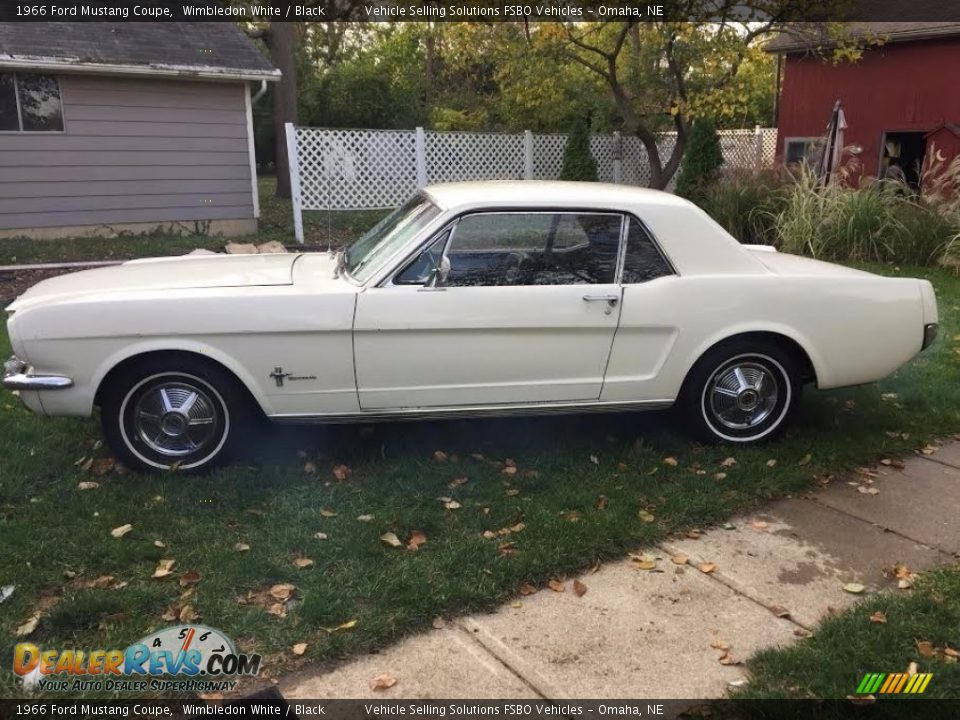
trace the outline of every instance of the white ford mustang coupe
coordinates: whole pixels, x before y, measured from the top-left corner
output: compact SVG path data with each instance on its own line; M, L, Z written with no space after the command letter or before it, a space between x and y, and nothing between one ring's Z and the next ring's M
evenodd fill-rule
M330 422L663 408L678 404L698 437L742 444L768 439L783 428L808 381L824 389L870 382L889 375L930 344L938 331L936 297L929 281L890 278L777 252L773 248L741 245L696 206L670 194L622 186L588 183L493 182L437 185L418 193L337 257L319 253L150 259L56 277L35 285L7 308L14 357L6 365L3 382L32 410L48 415L88 416L99 405L105 435L119 459L136 468L201 469L225 460L242 429L260 415L277 422Z

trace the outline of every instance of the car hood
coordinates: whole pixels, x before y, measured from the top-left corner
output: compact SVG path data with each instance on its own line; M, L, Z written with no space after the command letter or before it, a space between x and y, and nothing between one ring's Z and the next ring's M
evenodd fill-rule
M292 267L299 254L265 254L261 255L215 255L156 258L130 261L120 265L76 272L44 280L27 290L7 309L15 310L28 304L60 297L97 293L121 292L131 290L174 290L207 288L292 285Z

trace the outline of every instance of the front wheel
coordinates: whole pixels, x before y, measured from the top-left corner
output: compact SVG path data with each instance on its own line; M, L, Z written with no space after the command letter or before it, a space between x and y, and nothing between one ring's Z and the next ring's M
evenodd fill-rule
M776 343L745 340L732 340L713 348L698 361L685 381L680 400L683 411L695 434L708 441L747 444L773 438L782 432L799 401L802 389L796 360L791 353Z
M103 398L101 417L104 434L115 454L125 465L142 470L203 470L222 463L231 452L238 431L247 414L247 403L233 377L218 367L184 357L175 361L149 360L137 364L111 379Z

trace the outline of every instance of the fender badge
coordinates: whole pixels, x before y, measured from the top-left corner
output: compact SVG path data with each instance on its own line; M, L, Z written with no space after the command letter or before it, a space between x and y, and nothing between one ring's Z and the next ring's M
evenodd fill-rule
M317 376L300 376L284 372L282 367L277 366L274 371L268 375L276 381L276 387L283 387L285 380L295 381L306 380L316 380Z

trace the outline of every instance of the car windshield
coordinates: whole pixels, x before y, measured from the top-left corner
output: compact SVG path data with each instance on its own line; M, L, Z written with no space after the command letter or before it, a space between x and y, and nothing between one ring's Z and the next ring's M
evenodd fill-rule
M347 248L344 254L344 268L356 280L364 282L377 270L381 263L387 259L410 240L440 214L440 210L422 194L417 194L406 203L388 215L359 239Z

